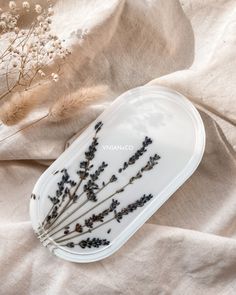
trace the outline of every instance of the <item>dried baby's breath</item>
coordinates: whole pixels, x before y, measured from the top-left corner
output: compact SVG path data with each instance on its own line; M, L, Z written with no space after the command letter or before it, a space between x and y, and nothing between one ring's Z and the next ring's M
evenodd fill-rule
M11 98L12 94L16 92L20 93L23 100L25 93L32 88L50 81L55 82L59 82L61 65L70 52L64 47L63 42L59 37L52 32L51 28L53 8L49 2L48 7L44 8L39 4L33 5L28 1L22 2L21 6L18 6L15 1L10 1L8 9L4 11L0 10L0 75L3 82L2 90L0 93L0 100L4 99L4 103L8 99L7 106L2 106L9 111L7 117L11 117L10 110ZM20 12L23 7L24 13L32 13L33 18L32 22L28 28L21 28L17 25L21 21L21 16ZM50 71L49 66L53 64L56 64L53 74ZM22 119L29 113L23 112L17 116ZM13 111L12 115L14 119L16 114ZM2 117L3 111L0 118L6 121ZM16 99L12 103L16 104ZM19 113L21 109L19 106ZM13 122L14 120L9 119Z

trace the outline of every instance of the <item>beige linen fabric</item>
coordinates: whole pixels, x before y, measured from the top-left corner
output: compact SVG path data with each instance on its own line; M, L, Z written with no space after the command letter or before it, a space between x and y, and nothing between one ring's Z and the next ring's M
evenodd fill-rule
M55 2L54 29L72 47L72 55L68 61L64 75L57 87L43 93L48 99L57 98L84 85L106 84L110 87L111 95L89 106L75 119L60 123L49 123L46 119L0 143L0 279L0 294L35 294L83 294L109 295L114 294L156 295L169 294L179 295L190 294L225 295L236 294L236 165L235 161L236 135L235 125L236 119L236 0L65 0ZM51 255L48 250L42 247L34 235L30 225L28 209L32 189L38 178L51 162L58 157L88 123L95 119L109 104L116 96L126 90L146 83L169 86L181 92L199 107L206 129L206 150L202 161L196 172L120 250L110 257L102 261L89 264L76 264L63 261ZM20 125L13 128L0 127L0 140L46 113L46 109L42 109L34 113ZM84 30L86 36L83 41L79 37ZM0 6L4 4L6 0L0 0Z

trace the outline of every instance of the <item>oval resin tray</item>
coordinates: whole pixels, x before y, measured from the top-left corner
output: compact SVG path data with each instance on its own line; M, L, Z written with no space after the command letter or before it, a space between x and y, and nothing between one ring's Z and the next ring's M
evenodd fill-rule
M191 103L179 93L163 87L145 86L128 91L115 100L107 110L99 116L59 158L45 171L36 184L32 194L30 205L30 214L33 228L41 242L58 257L75 262L90 262L102 259L117 251L174 192L187 180L197 167L202 157L205 144L205 135L204 128L200 115Z

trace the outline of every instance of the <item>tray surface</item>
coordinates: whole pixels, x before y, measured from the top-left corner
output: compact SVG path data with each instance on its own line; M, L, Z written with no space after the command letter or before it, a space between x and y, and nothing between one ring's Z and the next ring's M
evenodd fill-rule
M123 94L113 102L109 108L97 118L63 154L45 171L36 184L33 191L30 204L30 214L33 228L42 243L46 246L56 255L67 260L77 262L89 262L102 259L110 255L120 248L135 232L191 175L197 167L203 155L205 144L205 136L204 127L200 116L192 104L180 94L167 88L154 86L146 86L133 89Z

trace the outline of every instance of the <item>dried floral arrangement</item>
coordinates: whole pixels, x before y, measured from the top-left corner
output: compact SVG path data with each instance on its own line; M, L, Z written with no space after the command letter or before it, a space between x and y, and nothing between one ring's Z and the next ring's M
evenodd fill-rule
M8 9L2 10L0 7L0 77L3 85L0 90L0 121L6 125L13 125L17 124L22 120L36 107L43 103L45 99L44 91L53 87L52 83L56 83L62 78L64 66L71 53L66 47L64 41L59 38L56 34L52 32L52 26L54 11L50 0L46 0L47 5L43 7L38 4L33 4L29 1L23 1L18 6L16 1L9 1ZM46 118L52 122L63 120L71 117L77 114L79 110L93 101L102 97L107 94L107 87L103 85L96 85L92 87L84 87L53 102L51 104L48 114L33 123ZM30 24L27 28L21 26L22 18L28 15L32 20ZM15 133L7 137L11 137ZM30 124L27 128L33 124ZM20 131L26 128L22 128ZM0 141L7 139L5 138Z
M118 182L120 175L131 166L137 165L140 158L148 151L148 147L152 144L152 139L146 136L142 142L140 148L136 150L130 158L122 164L120 168L106 180L102 180L102 174L109 165L104 160L96 167L94 167L94 161L99 144L99 139L98 135L103 126L103 122L98 122L94 128L95 132L91 143L84 154L84 159L80 161L79 166L76 172L78 179L72 179L68 170L64 168L53 173L53 177L58 176L60 180L57 183L57 187L53 196L48 196L51 205L49 210L40 223L37 234L41 241L47 244L56 244L63 247L72 248L77 246L81 248L95 248L110 245L109 235L112 229L112 225L115 221L119 223L128 215L136 211L147 203L153 198L152 194L144 194L134 201L122 208L120 198L122 198L127 187L133 185L149 171L153 169L159 162L160 156L156 154L149 156L148 161L136 171L132 177L129 177L126 182L104 197L100 197L100 192L113 183ZM82 236L93 232L107 224L110 224L111 228L105 231L103 237L88 237L82 240ZM32 199L36 199L36 195L32 195ZM84 211L84 205L89 204ZM103 208L97 213L99 208Z
M44 8L38 4L31 7L31 3L25 0L19 8L15 1L10 1L8 10L4 11L0 10L0 70L2 81L5 81L5 85L2 85L0 96L0 101L5 101L1 107L1 120L5 123L10 125L18 122L26 116L35 106L41 102L39 97L33 97L31 90L40 85L45 85L50 82L58 82L62 63L70 53L68 49L64 47L63 40L60 40L57 35L53 34L51 30L52 17L54 13L52 5L49 0L47 7ZM27 29L20 27L21 18L28 14L34 18ZM56 70L51 73L50 66L53 62L56 66ZM10 118L9 113L12 113L12 121Z

